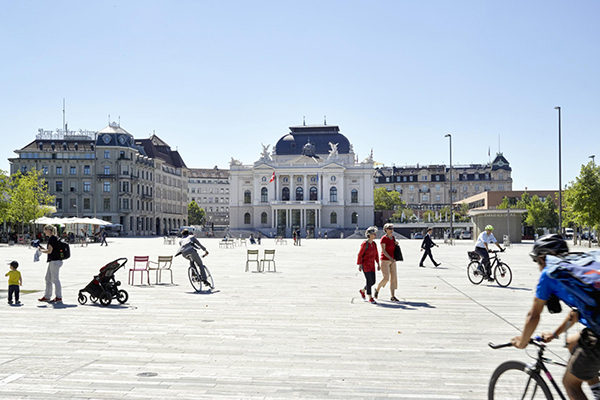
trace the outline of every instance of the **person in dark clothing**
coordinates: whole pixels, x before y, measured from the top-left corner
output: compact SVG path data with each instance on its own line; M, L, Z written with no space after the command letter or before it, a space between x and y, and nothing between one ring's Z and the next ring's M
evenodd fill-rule
M423 239L421 246L421 251L425 251L420 261L419 266L425 268L423 263L428 255L429 257L435 266L435 267L439 267L440 263L436 263L432 255L431 250L432 247L440 247L436 244L435 244L431 238L432 228L428 228L427 233Z
M101 238L101 242L100 246L104 245L108 246L106 239L107 235L105 228L104 230L103 228L100 234Z

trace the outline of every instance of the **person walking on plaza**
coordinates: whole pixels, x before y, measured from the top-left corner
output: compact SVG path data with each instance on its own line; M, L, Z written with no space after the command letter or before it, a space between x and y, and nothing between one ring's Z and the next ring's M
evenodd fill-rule
M386 234L380 239L381 251L381 263L380 265L383 276L374 292L374 298L377 299L380 290L389 282L390 284L390 290L391 296L390 301L396 302L400 301L395 296L395 291L397 288L397 274L396 261L394 258L394 248L398 245L393 234L393 224L387 222L383 228Z
M5 274L5 276L8 276L8 304L11 305L13 304L13 293L14 295L16 305L20 305L21 303L19 299L20 291L20 286L22 286L22 277L20 271L17 270L19 265L17 261L13 261L7 265L11 266L10 267L10 271Z
M108 246L106 239L107 235L105 228L104 230L103 228L100 234L101 238L101 242L100 246L104 245Z
M369 302L376 304L375 300L372 296L372 287L376 281L376 276L375 263L377 263L377 270L381 269L379 260L379 256L376 243L372 240L376 239L377 227L372 226L367 229L365 233L367 240L362 243L357 257L358 270L364 273L366 281L364 288L359 290L362 298L366 300L365 291L369 298Z
M60 269L63 265L63 261L59 259L57 229L52 225L46 225L44 228L45 235L49 237L48 243L45 249L41 246L38 247L42 253L48 254L48 266L45 279L46 284L44 296L38 300L41 302L46 302L55 303L62 302L62 288L59 275ZM52 296L53 287L54 285L55 298L51 300Z
M423 263L428 255L435 266L437 268L441 263L436 263L432 255L431 250L432 247L440 247L436 244L435 244L431 238L431 234L433 230L432 228L428 228L425 236L423 239L421 246L421 251L425 251L419 263L419 267L425 268Z
M297 233L295 229L294 229L292 233L293 233L293 243L296 247L297 243Z
M488 254L490 250L488 244L491 243L495 243L498 248L502 251L504 251L502 247L498 243L492 232L494 229L492 225L487 225L484 231L479 236L476 242L475 248L475 252L482 257L482 264L484 265L485 269L484 273L489 281L494 281L491 272L491 267Z
M298 247L299 246L301 246L301 231L299 227L297 230L296 238L297 242Z

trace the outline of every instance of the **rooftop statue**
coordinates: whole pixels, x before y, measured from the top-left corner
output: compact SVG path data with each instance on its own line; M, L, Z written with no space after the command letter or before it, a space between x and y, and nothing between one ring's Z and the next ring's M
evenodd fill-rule
M263 148L261 158L267 161L271 161L271 157L268 150L270 146L271 145L265 145L261 143L261 144Z
M330 142L329 141L329 145L330 147L328 159L337 158L338 154L338 147L339 143L332 144L334 143Z
M232 157L231 156L230 165L240 165L241 167L242 163L240 160L239 160Z

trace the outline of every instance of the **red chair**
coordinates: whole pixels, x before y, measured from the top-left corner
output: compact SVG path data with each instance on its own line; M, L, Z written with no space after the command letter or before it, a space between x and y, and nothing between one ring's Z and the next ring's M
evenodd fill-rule
M133 266L129 270L128 284L133 285L134 275L137 270L141 273L141 278L140 282L143 284L143 273L146 272L147 274L147 282L150 286L149 273L149 256L134 256L134 261Z

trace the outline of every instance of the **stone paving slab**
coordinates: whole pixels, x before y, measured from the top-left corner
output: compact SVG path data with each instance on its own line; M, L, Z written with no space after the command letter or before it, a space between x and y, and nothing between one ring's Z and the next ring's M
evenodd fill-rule
M20 247L0 247L0 262L20 261L25 290L38 291L22 295L23 307L6 306L6 289L0 290L0 330L4 350L0 356L0 399L305 399L485 399L490 375L501 362L511 359L528 360L526 352L513 349L494 351L487 346L488 341L503 342L518 334L532 301L538 271L527 255L532 243L513 245L501 258L513 268L513 282L508 289L492 284L472 285L466 277L467 251L472 250L473 241L460 241L454 246L441 245L433 250L441 268L418 268L420 240L400 241L406 261L399 264L399 303L389 302L389 290L383 289L377 306L363 301L357 291L365 283L355 264L360 240L302 240L302 247L276 245L266 238L258 249L276 249L277 272L245 272L246 248L219 249L217 239L201 240L211 253L205 260L215 279L216 289L210 293L194 293L187 279L187 262L178 256L174 264L174 284L140 285L137 273L135 286L127 285L127 270L135 255L173 255L178 247L163 244L162 238L112 238L106 248L96 244L72 249L72 256L61 269L64 305L38 304L43 291L46 262L33 263L33 250ZM117 275L130 295L126 305L78 305L77 295L105 263L123 256L131 260ZM540 330L553 329L565 315L544 314ZM558 341L550 346L557 356L568 357ZM552 370L556 378L562 375L560 368Z

